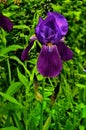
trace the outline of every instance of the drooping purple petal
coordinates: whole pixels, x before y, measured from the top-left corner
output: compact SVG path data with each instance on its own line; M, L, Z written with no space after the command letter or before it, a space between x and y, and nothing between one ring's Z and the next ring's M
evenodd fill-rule
M65 17L62 15L56 12L48 12L48 16L53 16L55 18L56 22L60 29L62 36L66 35L66 34L68 30L68 23Z
M13 24L12 23L9 19L9 18L1 14L0 15L0 26L5 30L9 32L13 29Z
M37 67L38 70L43 76L48 77L54 77L58 75L59 75L60 71L61 73L62 68L62 64L61 57L60 56L56 45L52 45L51 50L50 52L49 50L49 46L43 45L40 53L38 58Z
M30 43L29 44L23 51L21 55L21 60L24 61L24 60L28 60L28 52L31 48L33 45L35 40L37 39L36 36L32 36L30 39Z
M62 60L66 61L72 59L73 58L73 54L72 50L68 47L62 42L59 42L57 45L58 50Z
M28 52L32 46L33 45L32 41L23 51L21 55L21 60L23 61L28 60ZM31 47L30 48L30 46L31 46Z
M21 59L22 61L27 60L28 60L28 51L30 50L34 43L34 41L31 41L28 45L23 51L21 55Z

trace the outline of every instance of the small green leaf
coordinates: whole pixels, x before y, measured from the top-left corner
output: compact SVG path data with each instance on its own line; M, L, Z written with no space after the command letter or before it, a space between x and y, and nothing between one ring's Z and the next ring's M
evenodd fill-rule
M0 54L1 55L5 54L11 51L16 51L18 49L22 49L23 47L19 45L11 45L5 48L1 49Z
M68 120L66 121L65 130L74 130L73 125L70 121L71 120Z
M13 126L8 127L2 128L0 130L19 130L19 129Z
M30 31L30 28L28 26L24 25L16 25L12 28L22 29L26 29Z
M86 88L86 85L84 84L76 84L77 87L82 88Z
M37 72L36 66L34 66L34 67L31 74L30 75L30 81L33 81L34 77L34 74L38 73Z
M22 104L21 104L13 97L7 94L5 94L1 92L0 91L0 95L6 100L8 100L8 101L20 106L21 107L23 107Z
M43 76L39 74L37 76L38 81L42 81L43 80Z
M0 114L7 115L10 111L14 112L18 111L16 112L23 110L22 107L21 107L18 105L14 105L14 103L9 102L2 104L0 107Z
M22 84L19 82L13 82L9 87L7 90L6 94L11 95L11 96L17 92L20 88Z
M51 4L51 7L55 10L53 11L61 12L62 8L62 6L61 6L58 4L59 5L55 4Z
M48 130L51 123L51 114L47 119L43 127L43 130Z
M23 85L27 88L27 87L29 84L29 82L27 78L20 72L18 68L17 69L19 79Z
M79 130L85 130L85 127L82 125L80 125L79 128Z
M17 57L15 56L10 56L10 59L12 59L16 61L21 65L22 65L25 70L30 77L30 72L25 66L21 60Z
M82 78L86 78L86 74L78 74L78 76Z
M86 104L86 88L82 88L82 90L80 87L79 96L79 97L82 102L82 103Z
M22 124L21 123L17 115L18 114L13 113L13 117L15 121L16 125L19 129L19 130L23 130Z
M82 117L85 118L86 118L86 105L83 109L82 113Z

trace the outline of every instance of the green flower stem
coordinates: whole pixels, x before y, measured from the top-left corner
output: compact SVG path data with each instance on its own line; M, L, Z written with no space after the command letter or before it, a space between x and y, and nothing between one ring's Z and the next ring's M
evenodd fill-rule
M27 61L25 61L25 66L27 69ZM25 75L27 78L27 72L25 70Z
M44 129L43 128L43 100L41 104L40 117L40 130ZM45 82L45 78L43 81L42 92L42 96L44 100L44 90Z
M29 129L28 118L28 99L29 87L30 89L29 85L30 87L30 83L27 88L26 86L25 92L26 94L25 98L26 96L25 107L24 117L25 119L25 130L28 130ZM25 72L25 77L28 78L28 75L26 71ZM25 68L27 68L27 61L25 61ZM31 103L29 104L30 106L31 109ZM31 110L30 109L30 111L31 111Z
M8 70L9 82L10 85L11 83L11 71L9 59L7 57L7 62Z
M43 128L43 130L48 130L50 126L51 122L51 115L49 115L49 116L45 122Z

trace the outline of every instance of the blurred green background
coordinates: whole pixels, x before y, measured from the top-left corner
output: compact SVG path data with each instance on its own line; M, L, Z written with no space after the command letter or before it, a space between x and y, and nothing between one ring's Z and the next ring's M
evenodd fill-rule
M13 23L13 29L9 34L0 27L0 130L40 130L40 121L41 97L40 93L42 93L42 85L44 85L44 89L43 112L43 124L44 124L51 112L51 122L47 122L47 128L42 130L86 130L86 72L84 72L84 68L86 68L86 0L23 0L18 3L18 0L14 3L14 0L7 0L7 3L0 2L0 13L8 17ZM31 50L29 54L29 60L26 62L22 62L20 58L22 50L27 46L29 42L29 38L34 34L35 28L38 22L39 16L42 16L44 19L48 11L55 11L60 13L66 17L69 25L69 29L65 39L65 43L73 50L73 59L69 61L63 63L63 70L59 76L51 79L47 78L44 81L44 77L39 74L36 67L37 58L40 51L39 43L35 41L35 43ZM59 90L56 101L51 110L51 96L58 83L60 88ZM35 92L37 88L39 95ZM36 89L33 88L37 87Z

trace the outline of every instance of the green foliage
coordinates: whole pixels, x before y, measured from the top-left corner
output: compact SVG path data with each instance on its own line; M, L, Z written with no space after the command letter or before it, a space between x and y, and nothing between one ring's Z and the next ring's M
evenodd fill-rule
M0 12L10 18L13 23L13 28L12 32L8 33L1 28L0 29L0 130L39 130L40 124L40 116L43 111L43 130L86 130L86 72L83 71L84 68L86 68L86 51L85 53L86 46L85 42L86 26L86 13L85 15L86 9L86 0L74 0L76 1L68 0L31 0L27 0L21 1L20 5L14 4L14 0L8 0L6 5L0 3ZM39 51L40 47L41 47L39 42L35 42L35 43L30 51L29 56L29 60L23 63L20 58L22 50L28 45L30 36L34 34L34 30L36 25L37 25L39 16L45 17L48 11L56 11L64 15L68 19L69 28L67 36L65 40L65 44L66 44L73 50L74 54L73 59L67 62L63 62L63 69L60 76L56 77L52 79L46 78L44 83L44 77L39 74L36 68L36 64ZM55 88L60 82L60 89L58 93L56 101L54 105L52 105L51 97ZM42 91L42 87L44 84L44 94ZM43 102L42 99L42 95L43 93ZM44 107L41 109L41 105Z
M9 127L7 127L0 129L3 130L19 130L19 129L13 126Z

